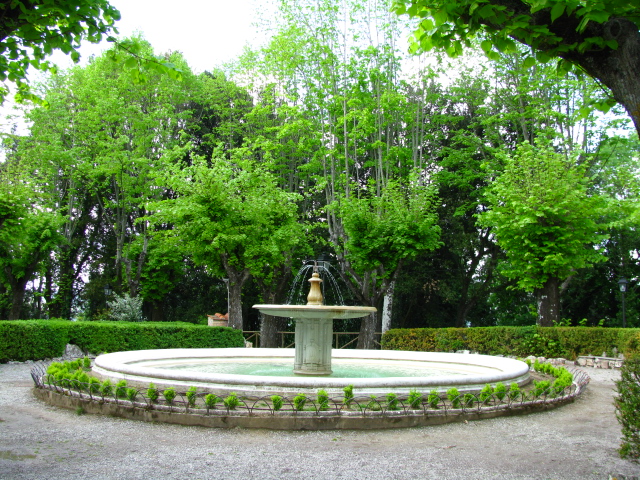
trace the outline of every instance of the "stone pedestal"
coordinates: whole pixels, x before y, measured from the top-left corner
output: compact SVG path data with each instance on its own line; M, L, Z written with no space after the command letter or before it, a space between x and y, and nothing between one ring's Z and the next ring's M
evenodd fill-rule
M332 373L331 364L332 336L333 318L302 318L294 320L296 324L295 331L295 360L293 373L297 374L308 375L329 375Z

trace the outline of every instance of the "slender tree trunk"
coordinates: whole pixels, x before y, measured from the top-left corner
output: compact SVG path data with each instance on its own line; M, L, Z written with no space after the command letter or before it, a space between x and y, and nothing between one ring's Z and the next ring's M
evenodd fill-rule
M228 277L228 303L229 327L243 330L243 321L242 298L241 296L243 284L251 277L248 269L238 271L230 265L226 254L222 254L220 257L226 273Z
M268 304L276 304L278 300L283 298L291 277L290 260L273 270L273 277L278 280L266 284L258 278L256 280L260 287L263 301ZM287 328L289 319L284 317L278 317L262 314L260 329L260 348L276 348L280 346L278 332L283 331Z
M8 300L7 295L7 290L4 284L0 281L0 319L8 319L9 314L8 303L9 302L4 299Z
M362 318L357 346L357 349L375 349L375 333L377 322L378 316L377 312Z
M392 317L393 299L396 281L395 280L390 282L388 289L384 296L382 314L382 325L381 330L382 334L389 330L391 326Z
M151 321L156 322L160 322L165 321L164 306L162 301L155 301L155 300L151 302Z
M63 246L60 252L58 266L59 270L58 275L58 279L56 283L57 289L56 295L52 297L48 306L49 310L49 315L53 318L62 318L71 319L71 308L73 293L73 285L75 276L75 272L73 266L73 259L75 256L75 248L72 253L70 246ZM48 282L50 287L49 277Z
M549 327L554 325L559 319L560 293L559 286L560 283L558 278L550 278L543 286L535 291L537 302L538 326Z

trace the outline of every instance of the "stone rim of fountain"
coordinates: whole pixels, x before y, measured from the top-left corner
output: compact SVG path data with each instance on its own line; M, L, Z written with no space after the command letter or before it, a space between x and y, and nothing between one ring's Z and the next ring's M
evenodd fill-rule
M333 350L334 358L345 359L352 358L373 363L380 361L405 361L446 363L485 367L486 372L473 375L424 377L356 378L295 376L289 377L203 373L187 371L166 370L145 366L145 361L171 360L182 361L201 358L210 360L217 358L268 358L279 357L293 360L295 352L291 349L258 349L227 348L223 349L172 349L144 350L103 354L96 358L93 372L101 377L119 379L147 385L151 382L157 385L174 385L186 388L192 386L216 392L232 392L252 396L300 393L314 394L319 389L325 389L331 394L340 394L344 387L351 384L362 395L394 393L407 394L413 389L445 391L454 385L462 392L479 391L486 383L513 382L523 385L530 381L529 368L524 362L510 358L471 354L382 350Z

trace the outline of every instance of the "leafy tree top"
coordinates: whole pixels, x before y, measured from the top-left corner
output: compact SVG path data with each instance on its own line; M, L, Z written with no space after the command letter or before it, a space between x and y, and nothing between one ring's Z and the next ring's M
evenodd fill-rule
M27 83L27 74L29 67L44 71L56 70L46 59L56 49L68 55L76 62L81 58L78 49L82 40L98 43L114 29L114 22L120 19L120 12L109 4L108 0L4 0L0 7L0 80L15 83L18 87L18 98L36 99L34 95L29 91ZM0 101L6 97L9 89L5 85L0 90Z
M498 58L501 52L515 51L515 42L526 44L536 52L525 60L525 66L531 66L538 61L543 62L555 57L563 59L559 64L560 71L568 71L574 64L610 88L613 98L606 104L597 105L604 110L615 103L613 99L623 105L634 122L640 136L640 80L640 7L637 2L621 0L459 0L454 2L446 0L394 0L393 8L397 14L407 14L420 19L411 42L412 52L427 51L433 48L444 49L450 56L457 56L478 35L483 34L482 48L490 58Z
M575 158L567 158L562 154L555 152L551 146L539 142L534 146L524 141L513 155L505 158L506 164L504 171L493 184L487 197L490 209L479 216L480 223L492 227L498 244L506 253L509 263L504 272L507 276L516 280L520 288L527 290L539 288L551 278L565 279L577 269L587 267L605 258L593 247L608 237L603 232L607 226L601 223L607 207L604 197L595 196L588 192L589 183L584 166L577 165Z
M640 26L640 7L633 2L622 0L464 0L453 2L442 0L396 0L393 7L398 14L407 13L412 16L423 18L416 29L412 49L417 50L428 50L434 47L445 48L448 53L454 56L460 54L463 46L469 46L469 40L481 31L488 37L482 44L483 50L492 58L497 59L499 52L515 51L514 39L530 46L539 51L537 55L540 60L547 60L551 57L558 56L571 60L573 52L582 52L607 48L618 49L618 41L608 37L604 23L614 18L636 24L636 33Z

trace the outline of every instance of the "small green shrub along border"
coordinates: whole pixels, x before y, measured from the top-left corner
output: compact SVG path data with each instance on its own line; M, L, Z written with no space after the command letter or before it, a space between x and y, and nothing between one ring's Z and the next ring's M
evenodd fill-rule
M111 379L101 380L90 375L91 360L84 358L62 363L36 364L31 370L35 396L52 405L95 413L149 421L216 427L241 427L297 430L394 428L441 424L457 421L527 413L554 408L572 401L580 394L589 382L589 376L579 370L572 371L545 363L534 362L533 369L541 374L549 375L548 380L534 381L533 388L523 391L516 382L508 386L500 382L493 386L487 383L480 393L460 393L457 388L450 388L444 395L435 389L429 392L414 390L403 396L391 392L384 395L355 396L351 384L343 388L344 395L332 398L322 389L317 390L316 395L300 393L289 396L271 395L256 397L242 396L232 392L218 396L192 386L187 390L177 391L173 386L161 391L151 382L148 387L134 388L128 386L126 380L119 380L115 385Z
M18 321L0 321L0 363L11 361L39 360L58 357L62 355L67 344L74 344L87 353L99 353L119 351L173 348L213 348L244 347L242 331L226 327L213 327L176 322L166 323L136 322L75 322L64 320L20 320Z
M426 328L422 329L391 329L383 335L381 343L384 350L428 351L445 352L464 350L476 351L482 354L497 355L525 356L532 355L550 358L564 358L573 360L582 355L602 355L605 351L610 357L616 353L623 353L627 359L640 354L640 329L588 327L548 327L527 326L519 327Z

